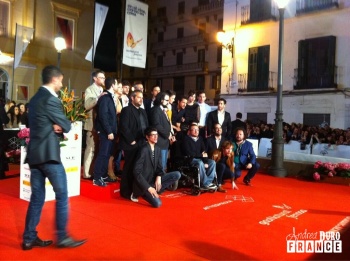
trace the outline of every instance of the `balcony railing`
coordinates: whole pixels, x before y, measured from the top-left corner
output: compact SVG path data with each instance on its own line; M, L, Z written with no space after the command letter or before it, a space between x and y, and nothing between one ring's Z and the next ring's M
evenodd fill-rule
M262 88L257 88L253 91L268 91L273 92L277 90L277 73L275 72L269 71L269 75L268 84L267 83L268 88L266 90L266 87ZM238 91L241 92L245 92L249 91L248 88L248 73L244 73L242 74L238 74ZM264 84L265 86L267 85L265 84Z
M208 34L196 34L198 35L186 36L188 37L179 38L168 40L161 42L154 43L152 47L152 51L159 51L165 49L177 48L182 48L191 45L196 45L206 43L208 40Z
M294 89L315 89L332 88L336 88L338 84L338 68L339 67L335 66L332 68L330 68L328 74L327 72L322 74L309 74L299 75L298 72L298 68L294 69L294 74L293 81Z
M278 8L274 1L271 1L271 9L269 13L264 13L259 10L254 10L254 14L251 14L250 5L246 5L241 7L241 25L242 25L259 22L270 20L274 20L278 19L279 15Z
M220 0L212 0L209 4L205 5L203 5L197 6L192 9L192 14L197 15L201 14L208 13L219 10L223 10L224 1Z
M192 63L179 65L167 66L151 68L151 76L171 75L178 74L185 74L189 73L190 74L202 72L207 72L208 70L208 63L206 62L202 62L198 63Z
M296 13L297 15L321 10L328 9L335 7L339 7L339 5L338 0L297 0L296 3Z

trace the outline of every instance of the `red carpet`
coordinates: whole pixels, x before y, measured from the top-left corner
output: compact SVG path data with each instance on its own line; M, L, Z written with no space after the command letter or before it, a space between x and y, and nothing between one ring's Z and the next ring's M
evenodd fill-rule
M328 184L302 181L290 178L275 178L267 175L259 174L254 178L252 187L248 187L238 182L239 190L232 191L227 183L228 193L205 193L199 196L186 195L183 189L172 192L168 191L162 195L163 206L155 210L142 200L137 204L121 198L103 199L97 200L84 196L70 198L70 215L69 230L73 237L89 239L86 244L76 249L58 249L53 246L42 249L37 248L29 251L22 251L20 247L26 210L28 202L19 199L19 177L0 180L0 204L2 208L2 216L0 226L0 260L349 260L350 252L350 212L349 208L350 194L350 187ZM293 232L314 234L323 231L328 231L342 222L341 236L342 252L338 254L287 253L286 237ZM38 228L39 236L44 239L54 239L54 202L47 202L44 208L40 226Z

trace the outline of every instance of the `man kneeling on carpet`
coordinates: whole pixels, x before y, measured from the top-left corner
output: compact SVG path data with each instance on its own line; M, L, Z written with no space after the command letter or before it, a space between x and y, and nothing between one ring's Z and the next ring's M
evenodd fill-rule
M234 151L235 175L235 180L241 176L241 169L247 169L248 171L246 175L243 179L244 184L250 187L251 183L251 179L254 177L260 166L260 165L256 160L256 156L253 149L252 143L246 140L247 135L245 128L238 127L235 131L235 137L236 139L234 143L234 147L233 151Z
M226 179L230 179L232 184L232 189L238 189L237 185L235 183L235 176L234 171L235 165L234 161L233 144L229 141L227 140L222 143L220 151L219 149L213 151L212 155L212 159L216 162L216 167L217 179L218 187L217 191L225 193L226 191L221 185L223 184L223 180Z
M179 171L175 171L167 173L164 172L162 164L161 149L156 145L158 138L158 133L156 128L152 127L148 127L145 131L145 135L148 142L140 148L135 164L133 172L134 175L133 192L130 199L134 202L138 202L138 197L142 197L154 207L160 207L162 203L159 196L165 189L180 179L181 175Z

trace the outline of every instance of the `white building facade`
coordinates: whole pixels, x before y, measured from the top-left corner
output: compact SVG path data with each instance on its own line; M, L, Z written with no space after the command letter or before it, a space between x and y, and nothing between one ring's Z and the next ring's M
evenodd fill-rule
M284 13L284 29L283 78L283 120L288 123L301 123L309 125L318 125L326 122L333 128L350 128L350 1L338 0L311 1L305 0L289 0ZM227 100L226 108L233 116L237 112L243 112L243 119L248 119L254 122L263 121L270 123L274 123L276 108L279 26L279 12L274 0L225 0L223 30L232 35L228 41L234 41L233 56L228 48L223 50L221 77L221 96Z

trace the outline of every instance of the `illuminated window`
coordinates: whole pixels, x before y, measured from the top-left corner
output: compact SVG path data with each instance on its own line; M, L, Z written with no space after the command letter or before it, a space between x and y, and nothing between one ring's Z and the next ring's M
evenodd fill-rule
M0 36L8 36L9 34L9 29L10 11L10 2L6 1L0 1Z

